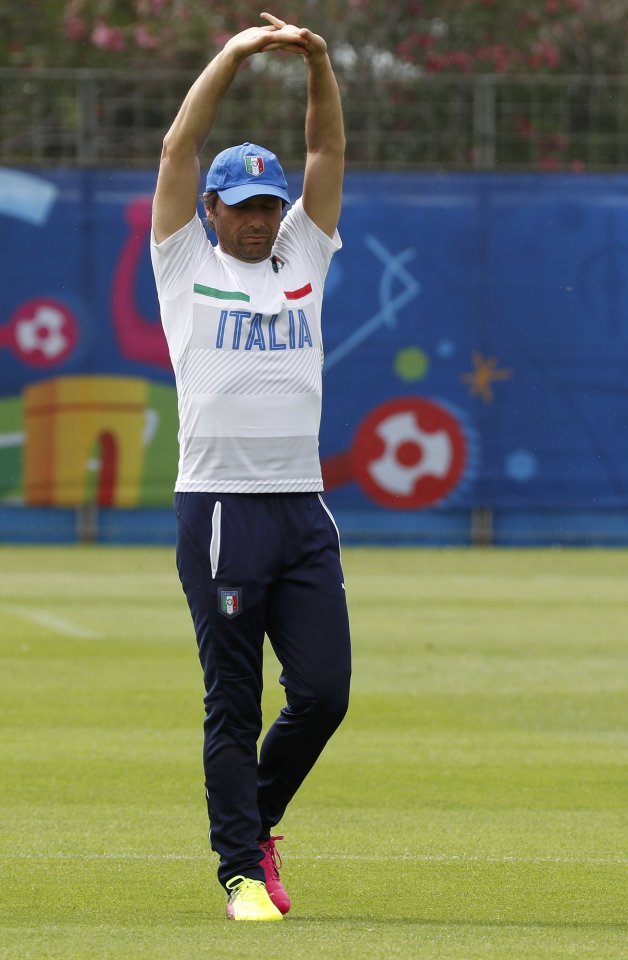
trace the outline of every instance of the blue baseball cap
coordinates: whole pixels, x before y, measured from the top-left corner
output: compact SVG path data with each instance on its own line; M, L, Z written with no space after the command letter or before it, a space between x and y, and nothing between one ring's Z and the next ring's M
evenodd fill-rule
M257 144L247 143L225 149L214 158L208 173L206 183L206 191L217 191L220 198L226 205L233 205L257 195L269 195L278 197L290 204L285 175L276 155Z

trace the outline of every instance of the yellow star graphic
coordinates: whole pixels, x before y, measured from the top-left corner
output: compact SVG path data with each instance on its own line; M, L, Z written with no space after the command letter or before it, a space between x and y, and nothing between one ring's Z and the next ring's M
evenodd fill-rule
M472 355L474 371L463 374L460 379L470 385L470 396L479 395L485 403L493 403L493 393L491 384L496 381L504 381L512 378L514 372L509 369L497 369L497 357L484 357L482 353L474 351Z

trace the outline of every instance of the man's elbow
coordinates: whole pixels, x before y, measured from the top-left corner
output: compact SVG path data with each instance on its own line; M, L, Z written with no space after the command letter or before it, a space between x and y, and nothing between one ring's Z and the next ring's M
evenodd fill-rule
M168 132L163 139L160 160L160 166L168 166L176 152L176 148L171 135Z
M344 163L346 147L346 140L344 133L340 133L330 138L324 142L316 145L312 145L308 150L308 154L312 156L316 155L329 161Z
M171 129L166 134L162 142L161 159L161 164L171 164L173 165L186 164L195 159L197 155L197 151L195 142L182 137L175 131Z
M346 137L343 125L339 125L337 129L326 138L325 145L326 150L332 155L339 157L344 157L346 149Z

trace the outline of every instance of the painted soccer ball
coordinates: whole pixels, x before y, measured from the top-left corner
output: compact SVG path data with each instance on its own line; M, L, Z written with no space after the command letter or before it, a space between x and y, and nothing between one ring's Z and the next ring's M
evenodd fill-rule
M455 489L462 477L468 460L467 443L461 424L451 411L433 400L411 396L393 399L372 410L356 431L352 452L354 475L369 497L375 502L392 509L419 509L440 502Z
M13 319L14 340L17 353L28 363L39 366L51 366L59 363L72 352L76 342L76 325L72 313L64 306L51 301L31 301L20 308Z

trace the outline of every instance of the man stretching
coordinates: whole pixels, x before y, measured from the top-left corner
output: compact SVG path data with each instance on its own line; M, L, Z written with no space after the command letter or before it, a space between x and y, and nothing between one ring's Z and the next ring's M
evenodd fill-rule
M271 832L347 711L351 665L349 630L337 527L321 497L322 483L318 449L322 380L321 312L324 281L332 255L341 247L337 226L340 213L345 141L339 92L323 38L264 13L265 25L248 29L231 38L191 87L164 142L154 203L151 251L163 324L176 377L179 411L179 467L175 490L178 571L192 616L205 683L204 766L212 848L219 854L218 878L228 892L227 917L237 920L281 920L291 904L279 877L280 858ZM210 168L203 197L207 217L219 243L211 245L197 212L200 170L198 154L212 129L218 108L242 62L279 49L303 56L307 70L306 157L302 195L281 219L290 200L283 171L274 153L248 141L217 154ZM262 650L266 634L281 664L286 704L256 753L261 730Z

